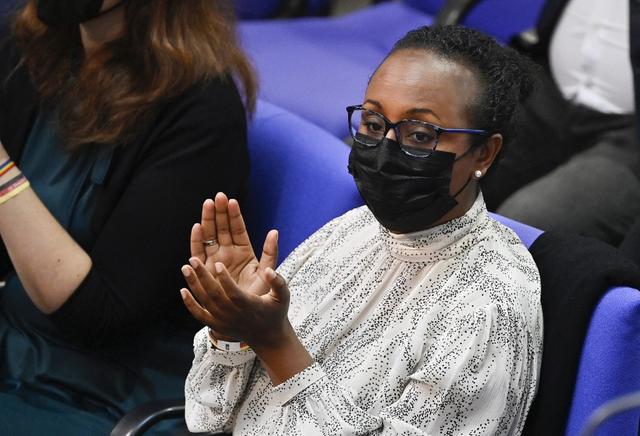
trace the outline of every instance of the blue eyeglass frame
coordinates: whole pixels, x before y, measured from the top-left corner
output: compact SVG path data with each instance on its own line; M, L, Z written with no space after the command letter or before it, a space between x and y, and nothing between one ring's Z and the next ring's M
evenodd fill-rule
M431 152L435 151L439 143L439 138L442 133L450 133L482 135L486 136L490 135L490 131L479 129L451 128L442 127L421 120L409 119L404 119L394 123L383 115L373 110L367 108L362 105L347 106L349 130L353 140L367 147L375 147L380 145L390 130L394 129L397 138L400 138L400 132L398 128L401 124L410 122L424 125L434 129L436 134L433 149L432 147ZM373 145L367 144L357 139L352 129L351 117L356 110L363 110L368 111L382 118L385 123L385 129L382 137L377 144ZM407 155L416 156L403 149L401 150ZM429 157L427 155L417 157Z

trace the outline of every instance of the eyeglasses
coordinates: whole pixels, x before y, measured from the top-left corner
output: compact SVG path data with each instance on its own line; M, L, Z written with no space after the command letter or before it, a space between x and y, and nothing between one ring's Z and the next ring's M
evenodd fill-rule
M397 141L405 154L416 157L427 157L436 149L441 133L459 133L481 135L489 135L489 131L476 129L445 128L418 120L405 119L393 124L383 115L360 105L347 107L350 132L355 142L368 147L376 147L381 143L391 129L395 131Z

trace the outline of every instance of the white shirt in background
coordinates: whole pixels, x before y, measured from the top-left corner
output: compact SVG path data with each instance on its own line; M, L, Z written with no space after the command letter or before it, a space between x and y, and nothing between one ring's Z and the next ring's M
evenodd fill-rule
M557 26L552 38L550 48L550 59L552 74L564 97L574 102L603 113L618 114L631 114L635 112L635 105L632 70L629 51L629 0L572 0L568 4Z

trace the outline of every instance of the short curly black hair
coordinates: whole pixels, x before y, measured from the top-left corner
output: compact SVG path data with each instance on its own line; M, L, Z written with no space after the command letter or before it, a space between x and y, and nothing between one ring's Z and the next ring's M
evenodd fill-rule
M503 137L503 145L509 144L515 135L518 107L533 91L537 74L537 65L513 49L499 45L493 38L478 31L458 25L434 27L424 26L409 32L396 43L387 57L401 50L416 49L425 50L443 58L466 66L477 74L481 92L470 112L472 128L488 130L491 134L500 133ZM486 142L486 137L477 137L474 141L475 146Z

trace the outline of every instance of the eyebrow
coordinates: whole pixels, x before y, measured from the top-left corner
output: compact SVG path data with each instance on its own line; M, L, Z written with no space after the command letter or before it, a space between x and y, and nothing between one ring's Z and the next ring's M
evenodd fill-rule
M427 108L414 108L408 111L407 110L407 114L420 114L418 113L430 114L435 117L438 121L442 121L440 119L435 112Z
M422 114L430 114L435 117L439 121L441 121L436 113L430 109L426 108L413 108L405 112L407 115ZM383 107L381 103L375 100L371 99L366 99L364 103L368 103L372 105L376 106L376 108L382 111Z

